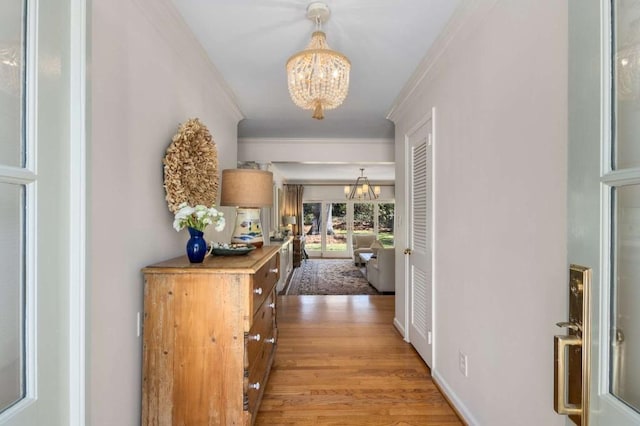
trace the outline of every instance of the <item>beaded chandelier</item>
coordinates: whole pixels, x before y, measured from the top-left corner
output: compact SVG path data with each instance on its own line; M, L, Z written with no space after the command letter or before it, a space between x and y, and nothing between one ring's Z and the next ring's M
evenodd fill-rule
M350 60L344 55L330 49L326 41L326 34L320 30L320 24L327 21L330 13L327 4L316 2L309 5L307 9L307 17L316 22L317 29L313 32L310 43L304 50L295 54L288 60L286 65L289 93L294 103L300 108L314 110L313 119L324 119L324 110L333 109L341 105L347 95L349 86Z

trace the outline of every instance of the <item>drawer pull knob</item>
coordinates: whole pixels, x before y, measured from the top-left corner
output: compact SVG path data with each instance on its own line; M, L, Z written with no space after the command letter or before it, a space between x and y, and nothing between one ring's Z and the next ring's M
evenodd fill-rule
M269 270L269 272L274 273L278 274L276 273L278 273L278 268L273 268Z
M259 382L255 383L249 384L249 389L259 390L260 388L260 383Z
M265 339L265 341L266 343L275 344L275 339L276 338L273 337Z
M249 341L255 341L259 342L261 340L261 336L259 333L255 335L249 335L248 338Z
M271 302L268 306L273 309L275 309L276 305L275 306L275 302Z
M263 291L262 288L256 288L255 290L254 288L254 293L258 295L261 295Z

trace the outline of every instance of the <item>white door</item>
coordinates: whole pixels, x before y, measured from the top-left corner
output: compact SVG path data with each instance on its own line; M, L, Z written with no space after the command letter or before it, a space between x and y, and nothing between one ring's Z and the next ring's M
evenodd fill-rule
M407 263L406 277L408 281L407 286L407 299L409 325L408 330L409 340L430 368L433 360L432 341L433 317L433 301L432 262L433 244L432 231L433 213L432 209L433 179L433 146L432 117L428 117L406 136L407 151L410 155L407 181L409 182L407 195L409 219L407 228L408 234L408 248L405 252Z
M622 426L640 424L640 107L640 2L625 0L602 0L589 2L577 1L570 3L569 88L569 111L568 262L592 268L590 372L589 425ZM593 31L598 28L602 31L601 38Z
M0 425L83 425L83 365L82 344L75 339L82 335L82 316L78 316L79 296L79 280L83 253L71 254L72 248L77 248L79 240L74 232L83 228L82 220L73 221L76 228L71 227L71 217L82 218L81 203L71 207L72 200L71 186L78 183L78 168L72 161L82 124L84 103L76 101L83 96L76 92L84 80L81 74L72 75L79 60L75 55L83 50L81 42L74 48L71 40L80 41L84 19L84 1L68 0L41 2L34 0L5 0L1 6L0 21L0 272L0 415Z

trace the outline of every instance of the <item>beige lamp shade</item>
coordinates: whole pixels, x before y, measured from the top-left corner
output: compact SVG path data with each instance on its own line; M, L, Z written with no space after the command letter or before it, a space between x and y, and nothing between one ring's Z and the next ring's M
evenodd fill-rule
M272 206L273 202L273 176L272 172L252 169L226 169L222 171L221 193L220 206L227 206L256 208Z
M296 218L295 216L285 216L284 219L284 224L288 225L292 225L297 223Z

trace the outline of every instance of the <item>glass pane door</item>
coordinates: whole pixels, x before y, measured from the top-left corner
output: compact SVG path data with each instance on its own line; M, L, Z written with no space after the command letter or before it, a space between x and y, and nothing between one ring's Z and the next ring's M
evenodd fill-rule
M4 166L25 167L25 151L23 127L25 120L25 87L24 74L26 69L25 56L26 51L25 28L25 18L26 2L22 0L5 0L2 4L2 13L0 17L0 76L0 126L0 161Z
M324 257L333 258L348 257L349 253L348 249L347 204L344 202L303 202L304 220L305 248L308 254L313 257Z
M640 412L640 287L638 279L640 275L640 185L630 185L614 189L613 204L614 208L613 217L612 292L610 348L610 392L629 406Z
M320 256L322 251L322 236L321 232L322 216L322 202L303 202L303 230L305 238L305 250L309 256Z
M640 78L638 57L640 42L640 3L636 0L602 0L598 2L573 2L569 7L569 83L568 218L568 262L592 268L590 335L586 339L590 361L585 379L589 386L586 424L628 426L640 424L638 385L640 381L639 275L640 253L640 151L638 141L640 134ZM601 38L584 38L600 28ZM596 63L590 74L581 71Z
M25 311L24 236L24 190L21 185L16 185L0 183L0 268L3 272L0 282L0 413L25 397L25 340Z
M380 203L378 206L377 222L378 228L378 238L384 247L394 247L394 227L395 207L395 203Z
M26 233L25 213L32 205L27 204L27 188L34 176L21 183L21 177L29 173L27 166L27 149L25 128L27 100L25 91L26 51L26 2L22 0L8 0L3 2L0 18L0 99L0 166L4 168L0 172L0 269L2 273L0 277L0 424L3 419L2 413L26 398L28 391L34 391L27 388L27 375L33 375L33 371L27 371L27 347L26 308L33 309L27 302L26 274L28 241Z
M611 104L611 135L610 168L626 173L627 180L622 180L617 175L605 174L610 193L611 248L610 261L609 366L609 392L629 407L640 413L640 284L640 157L640 146L638 139L640 132L640 110L637 105L640 100L640 1L612 0L611 5L612 79Z
M638 135L640 131L640 112L638 105L640 98L640 1L612 0L612 29L611 33L613 61L612 62L613 75L612 88L612 138L613 148L611 157L612 169L617 170L639 167L640 163L640 143L638 143Z
M77 232L70 229L73 219L84 219L84 212L70 211L72 188L76 190L74 208L78 208L84 200L83 180L84 152L84 96L79 93L85 88L84 29L80 23L86 17L83 7L73 11L70 1L43 2L20 0L4 0L0 9L0 348L0 424L10 426L80 424L84 419L84 363L74 361L84 361L84 300L84 223ZM36 158L40 160L36 175ZM59 206L52 212L50 206Z
M348 247L347 243L348 239L347 218L347 204L344 202L328 202L324 204L325 220L322 222L326 224L324 237L325 243L322 250L324 257L348 257Z
M355 202L353 205L353 225L352 229L354 234L373 234L376 232L374 222L374 203L369 203Z

